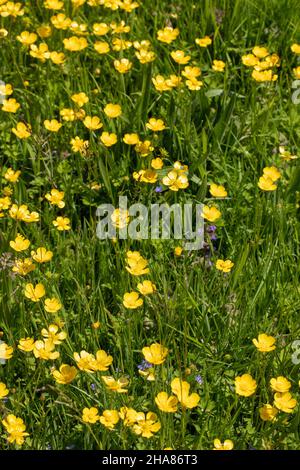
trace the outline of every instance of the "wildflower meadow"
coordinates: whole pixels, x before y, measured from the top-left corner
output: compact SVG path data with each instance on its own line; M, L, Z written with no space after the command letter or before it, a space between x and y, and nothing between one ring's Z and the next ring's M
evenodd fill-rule
M29 0L0 0L0 450L292 450L299 449L300 395L300 168L299 163L300 115L300 9L296 0Z

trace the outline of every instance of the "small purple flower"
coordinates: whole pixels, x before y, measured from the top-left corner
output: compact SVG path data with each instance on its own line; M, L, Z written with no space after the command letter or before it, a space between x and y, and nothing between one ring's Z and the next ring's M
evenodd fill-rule
M209 233L211 233L216 231L217 227L215 225L211 225L207 227L208 234Z
M152 364L145 360L144 360L138 365L138 369L142 371L144 371L152 367Z
M90 386L93 391L97 390L96 389L96 384L92 383Z
M158 186L155 188L155 192L157 193L161 193L163 190L162 186Z
M200 385L204 384L203 383L203 377L202 379L201 375L196 375L195 378L196 382Z

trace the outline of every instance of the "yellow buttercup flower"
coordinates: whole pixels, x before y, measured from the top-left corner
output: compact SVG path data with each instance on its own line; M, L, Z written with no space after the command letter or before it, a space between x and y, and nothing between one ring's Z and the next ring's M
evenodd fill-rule
M60 302L58 298L52 297L54 298L49 298L45 299L44 306L45 310L49 313L55 313L61 309L62 308L62 304Z
M88 46L88 42L87 42L86 38L82 37L72 36L73 37L63 39L64 48L72 52L75 52L83 50Z
M131 426L136 422L137 412L137 411L132 408L130 408L125 406L120 408L119 415L120 418L123 422L124 426Z
M272 389L277 392L283 393L288 392L291 387L291 383L289 380L282 376L278 376L277 378L271 378L270 383Z
M0 28L0 39L4 38L8 35L8 31L4 28Z
M98 350L96 353L96 358L94 362L93 361L93 366L94 370L99 371L107 371L112 363L113 361L113 357L109 355L103 350Z
M279 146L279 150L280 156L284 161L290 161L298 158L298 156L296 155L292 155L290 151L286 150L284 146ZM299 79L300 77L300 66L299 68Z
M83 107L89 100L88 96L83 92L78 93L74 94L71 97L72 101L78 105L79 107Z
M221 439L214 439L214 449L212 450L225 451L231 450L234 448L234 444L233 443L230 439L226 439L223 443L219 440Z
M123 51L132 47L132 42L130 41L123 40L118 38L114 38L112 42L113 45L112 49L115 51Z
M115 118L119 117L122 113L122 109L120 105L118 104L108 103L104 108L104 113L110 118Z
M254 55L252 54L249 54L242 56L242 62L245 66L252 67L253 67L259 63L259 59Z
M29 212L27 205L22 205L18 206L15 204L13 204L10 209L9 212L10 217L17 220L21 220L28 223L35 222L39 220L39 215L35 212Z
M110 27L105 23L94 23L93 26L93 32L95 35L102 36L107 34L110 29Z
M126 259L127 264L126 269L130 274L137 276L143 275L149 273L148 262L140 253L136 251L132 252L133 251L128 251L126 254L127 258Z
M128 145L137 145L139 142L139 136L135 133L131 133L133 134L125 134L123 138L123 142L127 144Z
M12 113L16 113L19 108L20 108L20 104L14 98L10 98L7 100L3 100L2 111Z
M220 211L214 206L208 207L210 206L205 205L203 209L202 216L202 217L211 222L214 222L218 220L221 216L222 215Z
M170 26L167 27L166 26L163 30L159 30L157 33L157 39L161 42L168 44L169 44L175 40L178 36L179 34L179 30L178 28L174 28Z
M38 27L36 31L37 31L38 35L42 38L47 38L51 36L52 34L52 30L51 26L47 25L40 25L42 26Z
M71 229L70 223L70 219L66 217L63 217L59 216L51 223L60 231L67 231Z
M241 376L236 377L235 380L235 390L237 394L241 396L248 397L254 394L256 390L257 386L257 382L253 379L251 375L246 373Z
M172 170L161 180L164 185L169 187L169 189L176 192L180 189L186 189L189 185L188 178L186 174L182 174L176 170Z
M205 48L213 42L209 36L205 36L202 38L196 38L195 41L196 44L203 48Z
M164 164L162 159L158 157L156 158L151 160L151 166L152 168L157 170L163 168L163 166Z
M82 139L77 136L70 141L70 142L72 146L72 150L75 152L80 152L81 154L85 154L84 153L89 146L89 141L85 140Z
M132 11L140 6L139 3L133 0L123 0L119 5L121 9L127 11L125 12L131 13Z
M129 221L129 214L128 210L122 209L116 208L111 215L111 220L113 225L118 228L121 229L125 228L128 225Z
M24 9L22 9L23 6L20 2L16 3L12 1L7 1L7 3L3 2L5 3L0 10L0 14L2 17L6 17L11 16L15 18L18 16L23 16L24 14Z
M52 132L58 132L62 126L63 125L56 120L57 119L53 119L51 120L45 120L44 123L44 127L48 130Z
M36 267L30 258L27 258L23 259L16 259L13 268L12 266L12 271L17 274L24 276L34 270Z
M192 91L196 91L200 90L203 85L203 82L194 78L192 79L190 79L185 82L187 87Z
M50 59L54 64L59 65L63 64L66 60L64 53L55 51L52 51L50 54Z
M64 6L64 5L63 1L59 0L45 0L44 2L44 6L46 9L59 10L63 8Z
M115 60L114 62L114 66L117 71L122 74L128 73L130 69L131 69L133 64L128 59L124 58L120 59L122 60Z
M173 74L172 73L168 79L166 79L166 83L167 87L173 88L178 87L180 86L182 82L182 78L179 76Z
M83 119L83 124L90 130L97 130L103 127L103 125L99 117L95 116L86 116L84 120Z
M94 49L100 54L107 54L110 50L110 48L109 43L108 43L105 41L96 41L94 44Z
M25 297L33 301L34 302L38 302L45 294L45 289L43 285L44 284L39 283L35 285L34 287L32 283L28 283L30 284L26 284L24 294L25 292Z
M152 78L152 82L156 90L160 92L168 91L172 89L172 85L170 83L168 84L166 79L161 75L158 75Z
M9 196L5 196L0 198L0 212L9 208L11 204L11 200ZM8 188L6 188L6 191L8 191ZM10 188L9 189L10 191Z
M35 341L34 346L33 353L36 358L43 360L53 360L57 359L60 355L60 353L59 352L54 350L55 349L55 345L52 341L47 339L48 340L41 340Z
M139 296L139 293L133 291L131 292L125 293L123 297L123 304L126 308L131 309L135 309L143 305L143 298L142 300Z
M252 341L253 343L260 352L269 352L275 349L277 349L276 348L275 344L276 340L273 336L269 336L265 334L259 334L257 339L253 339Z
M91 373L94 373L95 371L94 365L95 361L95 357L91 354L83 350L79 353L75 352L73 355L74 359L77 364L77 367L81 370Z
M39 45L33 44L30 47L30 53L29 51L30 56L31 56L39 60L43 63L48 59L50 58L50 52L46 43L40 43Z
M66 364L62 364L59 369L60 370L56 370L56 369L51 372L54 378L58 384L68 384L72 382L74 380L78 373L77 369L73 366L70 366Z
M209 189L210 194L214 197L221 198L227 197L228 194L224 186L213 183L213 184L210 185L210 191Z
M74 110L71 108L65 108L61 110L60 111L60 116L61 116L63 120L70 122L74 121L76 119L76 115Z
M152 145L151 141L147 140L143 141L140 141L136 144L135 149L136 152L140 154L141 157L145 157L149 155L154 149L154 148Z
M26 432L26 427L22 419L17 417L16 416L12 414L8 414L5 419L2 420L2 423L9 435L8 434L7 441L10 443L15 443L20 446L24 443L25 437L29 436L29 433Z
M0 382L0 399L4 398L8 395L9 391L6 386L3 382Z
M102 376L102 380L103 380L107 388L111 391L113 391L117 393L126 393L129 391L124 387L127 387L129 383L128 379L124 377L120 378L121 379L116 380L111 376Z
M181 65L185 65L190 61L191 57L192 56L187 55L187 57L184 52L185 51L180 50L176 50L176 51L171 52L171 56L173 60L177 63Z
M198 67L186 66L182 72L181 71L182 76L183 76L188 79L191 80L195 79L201 75L201 69Z
M146 280L137 285L137 290L143 295L148 295L154 293L156 290L156 286L150 280Z
M174 252L175 256L179 256L177 257L181 256L182 252L183 252L183 248L179 246L177 246L176 248L175 246Z
M146 414L142 412L138 412L136 418L136 424L133 425L133 430L136 434L146 438L150 438L161 429L161 425L157 418L156 414L152 412L149 412Z
M51 261L51 260L53 256L53 252L49 250L49 251L44 247L40 247L35 250L37 251L31 251L31 255L34 260L39 263L43 263Z
M31 136L31 126L22 122L18 122L15 128L12 128L12 132L19 138L21 139L25 139Z
M34 43L37 39L38 37L36 33L31 33L27 31L23 31L15 38L24 45L29 46Z
M291 45L291 51L295 53L296 54L300 54L300 44L295 43Z
M269 404L265 404L264 406L259 409L260 418L264 421L274 421L276 418L277 413L278 415L278 411L276 408Z
M274 396L274 406L278 409L286 413L292 413L297 405L297 401L292 396L290 392L286 392L282 393L277 392Z
M146 124L146 128L153 131L154 132L158 132L164 130L166 127L163 120L162 119L150 118L148 122Z
M11 183L15 183L19 181L19 177L21 173L21 171L19 170L15 171L11 168L10 168L5 172L4 177L5 179Z
M93 407L89 408L84 408L82 414L82 420L87 423L91 424L95 424L100 418L100 417L98 413L98 409L96 407Z
M273 180L266 175L264 175L259 178L258 186L261 190L266 191L273 191L277 189L277 186L275 185Z
M223 72L225 68L226 64L221 60L213 60L213 62L212 69L217 72Z
M130 32L131 29L130 26L126 25L124 20L123 20L119 23L112 22L110 25L111 31L112 29L112 34L119 34L126 33Z
M5 343L6 342L1 342L0 345L0 360L6 360L11 359L12 355L13 355L13 348Z
M225 273L229 273L234 265L234 263L230 260L226 260L226 261L219 259L218 259L216 263L216 268L221 271Z
M67 335L67 333L63 331L59 332L59 328L56 324L52 324L48 326L48 330L44 327L41 331L41 335L47 340L55 345L59 345L62 341L66 339Z
M267 48L259 46L255 46L252 50L252 53L257 57L260 59L264 58L269 55L269 52Z
M261 82L276 81L278 77L278 75L273 73L273 71L271 70L262 70L264 71L257 70L253 70L252 73L252 78L254 78L257 82Z
M146 64L151 62L155 60L156 56L156 55L153 51L142 48L141 49L135 52L136 57L137 57L141 64Z
M56 189L51 189L50 195L48 192L45 196L45 200L46 198L50 203L52 205L56 205L60 208L61 208L65 207L65 203L63 200L64 196L64 192Z
M101 142L107 147L110 147L116 144L117 142L117 136L115 133L103 132L100 137Z
M133 174L133 178L137 181L139 181L152 184L156 182L158 178L157 172L153 170L149 169L147 170L141 170L138 172L134 172Z
M26 338L21 338L19 341L18 345L18 349L25 352L29 352L33 351L35 342L34 338L28 337Z
M9 96L13 94L13 86L11 84L7 83L8 84L0 83L0 96L6 97Z
M146 361L150 363L155 365L159 365L165 362L165 360L168 354L168 349L160 344L158 343L154 343L147 347L142 348L142 352Z
M100 423L109 429L114 429L115 425L118 423L120 418L117 410L105 410L99 419Z
M172 380L171 385L172 392L177 396L178 400L184 408L192 409L193 408L197 406L200 400L200 396L196 393L189 393L190 389L190 385L189 383L178 378L176 378Z
M69 18L63 13L60 13L51 17L51 22L56 29L59 29L66 30L71 26L72 20Z
M10 245L15 251L20 252L26 250L30 245L30 241L23 236L19 234L18 233L14 241L10 241Z
M276 167L273 166L269 167L265 167L263 170L263 175L269 178L274 182L281 178L281 174L279 170Z
M170 413L174 413L178 410L177 409L178 400L176 396L170 396L165 392L159 392L155 398L155 402L158 407L161 411Z

